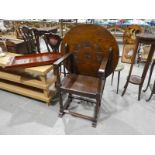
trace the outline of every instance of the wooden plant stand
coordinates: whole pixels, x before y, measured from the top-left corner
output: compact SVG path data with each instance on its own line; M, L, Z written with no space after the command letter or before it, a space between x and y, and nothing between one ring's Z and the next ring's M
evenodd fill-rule
M132 59L132 63L130 68L129 75L128 75L126 83L124 87L124 92L123 90L122 97L125 93L129 83L131 83L139 86L138 100L140 100L141 92L145 78L150 64L152 60L153 55L155 50L155 35L151 34L138 34L136 37L136 45ZM139 44L142 44L140 43L146 44L150 44L151 46L148 56L148 57L143 70L142 76L135 75L131 75L136 56L138 50Z

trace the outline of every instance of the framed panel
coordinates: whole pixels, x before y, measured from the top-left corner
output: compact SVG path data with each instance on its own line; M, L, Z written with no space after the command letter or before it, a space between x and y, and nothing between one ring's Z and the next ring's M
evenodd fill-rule
M120 60L124 63L127 63L131 64L132 60L133 52L134 54L135 45L133 44L125 44L123 47L122 60Z

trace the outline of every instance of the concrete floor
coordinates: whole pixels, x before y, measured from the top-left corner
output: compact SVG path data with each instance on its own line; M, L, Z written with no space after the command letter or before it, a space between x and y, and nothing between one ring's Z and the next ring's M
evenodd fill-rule
M124 63L125 69L121 72L120 89L119 94L116 94L117 78L117 73L115 73L113 86L110 85L111 80L111 76L107 78L106 86L103 95L99 118L97 128L91 127L91 122L83 119L77 118L71 116L66 114L63 118L59 118L58 115L59 106L57 102L50 106L48 106L42 102L1 90L0 91L0 134L2 135L7 134L5 135L34 134L50 134L54 135L59 134L83 135L110 134L155 134L155 94L150 102L146 102L145 100L150 94L149 89L146 93L142 93L141 101L137 101L138 87L130 84L124 97L121 96L122 91L128 74L130 65ZM91 114L93 110L93 105L84 103L79 104L75 104L75 100L71 107L72 109L76 109L82 113L87 113ZM134 71L135 74L140 75L143 67L142 63L139 67L135 64ZM145 86L147 81L146 81L144 85Z

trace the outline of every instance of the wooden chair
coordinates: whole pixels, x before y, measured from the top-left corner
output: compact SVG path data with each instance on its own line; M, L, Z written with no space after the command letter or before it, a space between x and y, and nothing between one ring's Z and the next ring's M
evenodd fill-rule
M36 39L36 37L32 28L26 26L22 26L24 27L19 28L22 35L23 39L25 42L28 52L29 53L34 53L38 52L39 47L38 47Z
M116 25L112 26L111 26L106 29L111 32L114 36L116 39L118 43L122 43L122 39L121 39L124 32L124 29L123 29ZM118 73L117 84L117 93L118 95L119 88L120 78L120 74L123 69L124 69L124 65L120 63L119 63L116 68L114 72L112 73L111 84L112 86L113 82L113 78L116 71Z
M150 101L150 99L151 99L153 94L155 94L155 82L154 80L154 84L150 84L152 75L154 69L155 63L155 59L154 59L151 66L150 70L149 79L145 90L143 90L145 93L150 85L151 93L149 97L146 101Z
M50 51L51 53L50 47L52 50L53 51L59 51L60 44L62 40L60 36L52 33L48 33L44 34L44 39L49 53Z
M111 83L112 86L113 82L114 72L119 72L118 73L117 84L117 95L119 91L120 75L121 71L124 69L124 65L120 63L119 63L116 68L115 70L112 74Z
M65 36L62 42L61 48L61 52L64 56L54 63L54 72L57 77L56 87L58 91L59 95L59 102L60 106L59 115L61 117L66 113L70 114L74 116L90 120L92 121L92 126L96 128L97 120L101 104L101 100L107 76L111 74L114 70L118 62L119 53L118 52L118 46L114 37L107 30L102 27L97 25L87 24L83 24L75 27L68 32ZM74 98L82 100L89 102L95 103L94 117L92 117L74 112L68 109L71 103ZM61 80L60 72L59 68L63 62L69 73ZM68 93L68 99L65 104L63 101L62 96L64 93ZM68 51L64 51L64 46L67 42L68 47ZM79 36L80 33L80 38Z

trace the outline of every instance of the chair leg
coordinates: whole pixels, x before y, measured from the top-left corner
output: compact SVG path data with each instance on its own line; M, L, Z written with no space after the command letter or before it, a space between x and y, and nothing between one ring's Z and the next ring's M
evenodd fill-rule
M113 71L111 80L111 84L112 86L113 82L114 73Z
M68 98L71 103L72 101L72 95L73 94L69 93Z
M120 71L118 71L118 76L117 89L117 93L118 95L119 87L120 75Z
M66 75L65 65L63 63L63 66L64 78Z
M138 101L140 101L141 94L142 86L140 84L139 88L138 99Z
M128 81L126 81L126 83L124 87L124 89L122 93L122 97L124 95L128 86Z
M71 101L72 103L72 94L69 93L68 98L68 103L66 107L63 108L68 109L68 106L69 108Z
M59 117L62 117L64 113L64 112L63 108L64 110L63 105L62 94L63 93L59 92L59 104L60 108L59 113Z
M95 110L94 119L92 123L92 127L96 127L97 125L98 113L99 113L100 105L100 99L99 96L96 100L96 105Z

